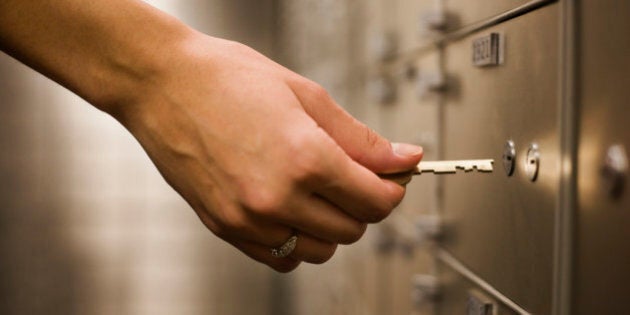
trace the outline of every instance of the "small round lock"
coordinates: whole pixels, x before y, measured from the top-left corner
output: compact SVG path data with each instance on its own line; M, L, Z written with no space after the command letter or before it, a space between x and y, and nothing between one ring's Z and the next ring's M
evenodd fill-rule
M514 142L511 140L509 140L505 143L503 155L502 157L504 169L507 175L508 176L512 176L514 172L515 167L516 153Z
M536 143L532 143L529 148L527 153L526 158L525 172L531 181L535 181L538 175L540 164L540 157L539 148Z
M622 194L624 188L629 167L628 158L624 146L619 144L615 144L608 148L602 170L602 174L604 181L604 187L613 198L619 198Z

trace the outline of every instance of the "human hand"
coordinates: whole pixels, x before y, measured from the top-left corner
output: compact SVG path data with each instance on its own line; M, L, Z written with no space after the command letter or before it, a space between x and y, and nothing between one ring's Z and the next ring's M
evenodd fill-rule
M169 184L185 198L210 230L248 255L280 271L292 271L301 261L320 263L330 258L338 245L351 243L361 238L368 222L376 222L386 217L403 196L404 187L381 179L374 173L395 173L412 168L421 158L421 148L399 145L395 154L388 142L354 119L339 107L320 86L276 64L246 46L206 36L141 1L117 0L104 1L70 0L57 2L9 0L0 2L0 48L83 97L92 104L114 116L134 134ZM270 250L282 244L294 233L299 236L297 246L289 258L272 258ZM24 11L32 18L23 19Z
M357 241L365 231L367 223L380 221L388 215L405 194L402 186L379 178L375 173L393 173L410 169L421 159L421 148L404 145L395 146L403 154L396 154L387 141L353 118L337 105L320 86L276 64L248 47L236 43L198 35L183 47L183 54L164 72L143 89L144 98L116 115L138 139L168 183L186 199L206 226L215 234L253 258L279 271L291 271L301 262L322 263L332 256L338 244L347 244ZM286 258L272 257L269 250L282 244L294 233L298 236L297 248Z

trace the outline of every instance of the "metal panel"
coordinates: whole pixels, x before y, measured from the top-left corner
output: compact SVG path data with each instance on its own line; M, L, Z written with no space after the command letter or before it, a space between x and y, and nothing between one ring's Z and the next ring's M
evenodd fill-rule
M572 314L628 314L628 297L630 293L630 252L627 247L630 236L630 190L626 172L626 185L617 198L612 198L607 189L609 184L601 174L608 148L616 144L624 145L626 154L630 153L630 133L628 129L630 122L628 75L630 71L630 38L627 33L630 28L630 1L602 0L581 1L579 17L581 31L579 47L580 51L579 72L580 82L578 86L582 112L579 126L580 136L578 156L578 210L576 218L576 230L574 298Z
M449 78L445 109L444 159L495 158L495 171L490 174L449 175L444 178L443 206L445 227L444 247L473 271L528 311L539 314L549 313L551 308L553 226L558 187L559 142L558 131L558 14L557 5L551 5L449 44L445 49L445 69ZM504 63L493 67L475 67L472 63L472 43L476 38L487 35L491 32L499 32L504 38ZM536 142L540 150L540 167L536 181L532 182L525 172L526 156L529 144ZM502 151L507 140L513 140L516 148L516 168L513 176L508 177L502 166Z
M398 75L398 102L390 105L393 111L387 126L393 141L413 143L422 145L425 151L424 159L437 159L438 146L438 119L440 94L430 90L426 86L428 81L440 75L439 53L435 50L421 55L409 65L402 64L395 71ZM407 247L411 247L417 239L418 231L416 225L419 215L431 215L437 212L436 196L437 186L437 178L432 176L414 178L407 186L406 197L384 224L391 224L398 237L398 241L402 247L402 254L392 276L396 282L393 290L394 294L392 314L410 314L412 305L409 292L411 283L409 279L413 273L427 273L432 268L427 252L420 249L412 252Z
M382 289L378 297L382 301L379 305L378 313L409 314L412 310L412 302L409 292L411 288L411 276L415 273L427 273L432 267L428 253L420 248L415 248L418 232L416 225L419 214L435 214L437 210L436 200L437 178L432 176L415 178L407 187L407 193L405 198L389 218L375 227L379 233L376 241L381 244L382 254L378 259L382 264L387 287ZM438 51L430 51L406 63L387 64L384 69L391 79L396 91L396 99L389 104L370 104L375 116L378 117L377 131L395 142L404 142L420 144L425 148L425 157L429 159L437 159L437 142L439 103L440 94L424 88L428 79L439 75L440 68Z

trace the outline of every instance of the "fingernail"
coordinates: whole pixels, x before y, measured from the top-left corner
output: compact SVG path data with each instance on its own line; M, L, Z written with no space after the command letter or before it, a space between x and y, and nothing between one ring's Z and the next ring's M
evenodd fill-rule
M422 154L423 150L423 148L419 146L414 145L405 143L392 143L392 148L395 153L402 156L416 156Z

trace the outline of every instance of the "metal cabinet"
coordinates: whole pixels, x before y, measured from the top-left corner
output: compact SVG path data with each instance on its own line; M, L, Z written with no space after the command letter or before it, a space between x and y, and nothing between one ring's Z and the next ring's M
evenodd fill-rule
M558 94L559 26L557 5L553 4L449 43L444 47L444 65L448 81L444 111L443 141L444 159L491 158L495 159L495 172L487 174L479 173L444 177L442 206L445 228L444 248L490 284L530 312L546 315L551 310L553 258L553 234L559 175ZM492 33L500 34L503 42L503 63L493 67L479 67L472 64L473 41ZM507 176L502 163L504 144L511 139L515 144L515 170L512 176ZM533 182L526 173L528 148L535 143L540 152L537 178Z

